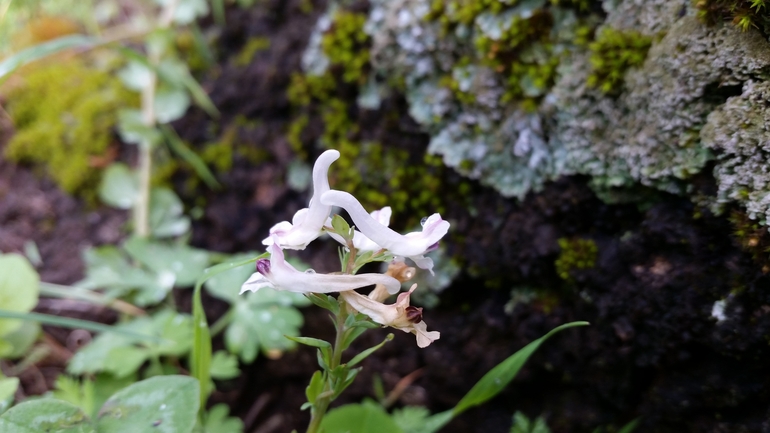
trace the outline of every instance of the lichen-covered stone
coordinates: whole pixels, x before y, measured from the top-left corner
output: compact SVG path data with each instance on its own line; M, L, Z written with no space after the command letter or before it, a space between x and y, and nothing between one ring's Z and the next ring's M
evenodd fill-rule
M371 107L387 91L403 92L409 105L409 113L431 137L429 152L441 156L445 165L495 188L504 196L524 197L528 192L540 190L545 183L565 175L582 174L590 176L592 185L605 193L615 187L642 185L678 194L688 190L688 180L718 154L716 171L720 187L719 204L734 199L746 205L750 215L765 218L770 202L765 203L764 175L758 164L765 160L757 145L768 140L758 125L738 130L736 117L761 118L763 111L746 92L760 92L770 60L770 45L757 30L744 31L732 24L703 22L703 10L688 0L606 0L600 2L530 0L517 2L402 0L372 0L364 31L370 36L368 76L363 101ZM322 16L305 56L306 73L312 75L330 60L319 48L336 12ZM744 95L719 108L744 85ZM754 170L755 174L734 174L736 168ZM708 133L700 134L709 117Z
M729 98L726 103L710 114L701 134L704 145L714 150L718 155L718 163L714 171L718 186L717 204L724 204L734 200L744 204L750 218L766 222L770 217L770 130L770 113L768 102L770 98L770 82L762 82L750 80L743 85L743 93L739 96Z

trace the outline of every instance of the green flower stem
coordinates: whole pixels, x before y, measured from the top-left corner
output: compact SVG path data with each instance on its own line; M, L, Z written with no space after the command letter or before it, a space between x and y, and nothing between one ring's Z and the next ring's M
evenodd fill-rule
M311 412L311 420L306 433L318 433L320 430L320 425L333 398L332 381L339 379L344 381L344 378L333 378L327 377L322 394L321 392L313 405ZM336 334L329 371L332 371L341 364L343 348L342 347L345 336L348 330L344 323L347 316L347 306L344 301L339 301L339 314L336 315Z

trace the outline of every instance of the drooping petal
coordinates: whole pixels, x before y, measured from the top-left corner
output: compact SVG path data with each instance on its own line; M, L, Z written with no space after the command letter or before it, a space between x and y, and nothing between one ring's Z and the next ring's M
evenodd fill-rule
M292 249L303 249L311 242L322 234L322 229L331 211L331 206L323 204L320 198L326 192L330 190L328 179L328 170L332 163L339 158L340 154L337 150L327 150L320 155L314 164L313 173L313 195L307 208L302 209L295 214L291 223L285 221L277 224L271 228L269 237L262 241L267 246L276 241L281 248Z
M331 190L321 195L321 201L325 204L332 206L338 206L345 209L353 220L357 228L369 239L397 256L412 257L421 256L432 249L447 232L449 228L449 222L442 220L439 214L433 214L425 221L422 231L409 233L405 235L401 235L382 224L367 213L359 201L349 193L335 190Z
M354 291L342 292L339 294L355 310L368 316L374 321L385 326L389 326L397 320L399 315L397 310L395 304L387 305L362 295Z
M349 291L358 288L380 284L384 286L390 294L397 293L400 289L400 282L394 278L386 275L373 273L356 275L338 274L318 274L314 272L302 272L296 269L286 261L282 249L274 243L267 248L271 255L268 266L264 266L257 272L242 286L241 293L247 290L256 291L265 287L271 287L275 289L301 293L325 293Z
M440 339L440 332L436 331L427 331L427 325L424 321L420 321L420 322L413 325L413 332L416 336L417 343L418 347L423 348L427 347L429 345L434 341Z
M385 326L389 326L416 335L418 347L425 348L433 341L439 339L440 333L436 331L427 332L427 325L422 320L422 308L410 307L410 294L418 287L415 283L409 291L400 294L395 304L383 304L373 299L361 295L354 291L341 292L340 296L355 310L368 316L374 321Z

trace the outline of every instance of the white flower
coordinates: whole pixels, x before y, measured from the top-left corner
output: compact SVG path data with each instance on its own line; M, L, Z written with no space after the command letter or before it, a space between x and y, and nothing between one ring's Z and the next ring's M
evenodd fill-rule
M401 330L405 332L415 334L418 346L424 348L440 338L440 333L436 331L427 331L427 325L422 319L422 308L410 306L410 294L418 287L415 283L408 292L399 294L396 303L388 305L381 303L353 291L341 292L340 296L355 310L368 316L375 322Z
M314 272L303 272L299 271L286 261L282 249L274 243L267 248L271 255L270 259L261 259L257 261L256 266L257 270L242 286L240 293L247 291L255 292L261 288L268 287L279 290L302 293L320 293L341 292L372 285L382 284L390 294L395 294L400 290L401 284L397 279L386 275L373 273L356 275L340 274L318 274Z
M383 249L382 247L357 230L355 230L353 236L353 245L359 252L372 251L377 251ZM379 210L374 211L370 213L370 216L381 224L387 227L389 224L392 213L391 207L387 206ZM341 244L346 245L344 238L338 234L329 232L330 236ZM331 225L330 219L327 223L327 227Z
M326 205L340 207L346 210L352 219L357 229L370 240L383 248L387 249L392 255L407 257L413 260L418 267L432 271L432 259L424 257L424 254L437 248L439 240L446 234L449 228L449 222L442 220L440 215L436 213L427 218L423 223L422 232L413 232L401 235L384 225L368 214L356 198L346 192L334 190L329 190L321 195L321 202Z
M320 199L321 195L330 190L327 174L331 164L340 157L340 153L336 150L327 150L319 156L314 165L313 172L313 194L308 208L304 208L296 212L291 223L284 221L273 226L270 230L270 236L263 241L263 245L270 245L276 241L281 248L302 250L311 242L322 234L322 229L328 218L331 211L331 206L323 204Z

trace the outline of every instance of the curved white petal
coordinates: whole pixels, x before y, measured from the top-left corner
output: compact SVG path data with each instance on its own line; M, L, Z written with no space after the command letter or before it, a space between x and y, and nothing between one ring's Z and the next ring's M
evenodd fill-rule
M267 248L271 254L269 271L264 275L257 273L244 284L241 291L248 290L255 291L263 287L271 287L275 289L301 293L324 293L348 291L367 286L380 284L386 287L387 291L392 294L397 293L401 286L398 280L387 275L374 273L354 275L340 274L319 274L312 272L303 272L299 271L286 261L281 248L274 244Z
M356 198L347 192L331 190L321 195L321 201L325 204L331 206L338 206L346 210L359 230L369 239L380 246L390 251L393 255L409 257L423 255L445 235L449 228L449 222L442 220L439 214L433 214L426 221L421 232L413 232L405 235L401 235L384 225L368 214Z
M427 347L429 345L434 341L440 339L440 332L436 331L427 331L427 325L424 321L420 321L420 322L413 325L413 332L416 336L417 343L418 347L423 348Z
M387 326L397 320L398 316L398 311L391 306L383 304L360 294L354 291L339 293L349 305L357 311L368 316L374 321L380 324Z
M340 154L337 150L327 150L320 155L314 164L313 173L313 194L308 207L297 212L293 218L293 223L283 222L275 225L270 231L270 237L263 240L263 244L268 245L276 241L281 248L294 249L303 249L311 242L320 236L324 225L331 211L331 206L323 204L320 198L324 193L330 190L328 179L328 170L332 163L339 158Z

